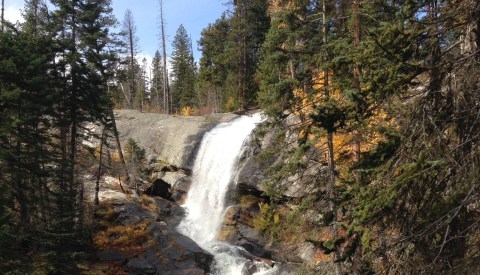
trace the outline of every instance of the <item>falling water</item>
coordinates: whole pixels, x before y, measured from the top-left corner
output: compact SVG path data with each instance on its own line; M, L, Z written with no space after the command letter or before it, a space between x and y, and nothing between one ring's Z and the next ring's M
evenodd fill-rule
M188 236L206 250L213 254L215 258L212 274L230 274L234 275L242 274L247 265L253 266L260 272L268 269L260 263L254 263L241 256L243 249L223 242L216 241L216 236L221 226L226 209L225 198L236 172L238 160L244 143L258 123L262 121L262 116L259 112L251 116L242 116L230 122L220 124L204 135L194 166L192 182L184 207L187 211L187 215L178 227L180 232Z

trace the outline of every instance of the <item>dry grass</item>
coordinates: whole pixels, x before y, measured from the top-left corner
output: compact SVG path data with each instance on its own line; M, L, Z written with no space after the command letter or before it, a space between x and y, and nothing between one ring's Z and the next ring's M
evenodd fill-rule
M153 198L150 197L144 194L140 197L141 199L141 205L145 208L153 212L159 212L158 208Z
M95 248L101 250L113 250L122 252L130 256L145 252L149 238L147 230L150 224L148 221L139 224L127 226L121 225L111 226L102 231L97 231L93 237Z

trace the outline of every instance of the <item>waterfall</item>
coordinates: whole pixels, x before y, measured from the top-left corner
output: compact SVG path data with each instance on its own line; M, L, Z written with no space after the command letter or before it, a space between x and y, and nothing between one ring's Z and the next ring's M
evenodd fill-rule
M238 160L244 143L258 123L262 121L262 116L259 112L251 116L242 116L230 122L220 124L205 134L201 143L193 168L192 183L184 206L187 212L186 216L178 226L179 231L196 242L203 248L213 254L215 262L211 273L224 275L229 274L235 275L244 273L248 265L258 272L268 269L260 263L254 263L241 256L243 248L233 246L223 242L216 241L216 236L222 224L226 208L225 201L228 190L234 179L237 169Z

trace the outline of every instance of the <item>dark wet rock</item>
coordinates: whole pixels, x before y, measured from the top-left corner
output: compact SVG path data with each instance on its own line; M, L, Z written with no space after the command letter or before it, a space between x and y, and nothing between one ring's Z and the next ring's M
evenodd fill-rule
M204 275L205 273L202 269L198 268L189 268L191 269L186 269L175 271L169 271L162 274L164 275Z
M124 201L117 201L112 205L114 209L115 213L118 213L118 221L123 225L132 225L137 224L145 220L154 221L158 218L158 214L150 211L146 211L140 207L135 203L126 200Z
M129 260L127 264L127 268L131 270L133 274L156 274L157 272L157 268L150 262L145 258L143 257L136 257L134 258Z
M150 185L149 187L145 189L144 193L150 196L157 196L161 197L165 199L172 200L172 195L170 191L171 185L167 182L161 179L155 179Z
M168 227L174 229L177 224L184 218L185 212L184 208L175 203L171 202L171 201L158 197L152 197L152 199L156 206L163 222L164 221L165 222L170 226Z
M204 251L194 242L190 239L172 230L167 234L164 234L165 225L160 223L155 223L150 227L149 231L153 239L155 245L153 246L156 250L155 256L151 258L157 257L164 260L156 264L157 270L160 272L166 272L175 270L179 271L184 270L191 270L200 269L207 273L213 260L213 256Z
M101 251L97 253L97 256L99 260L104 261L125 261L128 257L127 255L121 252L112 250L107 250L109 251Z
M257 266L252 262L247 262L242 270L242 275L250 275L255 273L259 271Z

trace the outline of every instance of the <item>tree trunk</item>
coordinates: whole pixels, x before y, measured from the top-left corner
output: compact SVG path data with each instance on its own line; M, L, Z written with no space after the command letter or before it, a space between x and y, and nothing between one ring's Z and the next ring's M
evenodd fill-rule
M4 28L4 0L2 0L1 15L1 27L0 32L3 32Z
M360 0L354 0L353 3L354 27L354 46L357 48L359 45L361 37L361 32L360 9ZM362 135L358 128L353 131L354 138L353 136L353 161L357 163L360 159ZM354 63L354 88L359 95L361 93L360 78L360 69L358 63Z
M102 169L103 148L104 143L105 129L106 129L104 126L104 130L103 128L100 141L101 142L100 146L99 157L99 167L98 167L96 183L95 188L95 197L94 202L95 206L98 206L99 204L99 183L101 175Z
M338 211L334 201L337 195L335 190L336 190L335 168L334 157L333 132L328 131L327 136L328 163L329 183L328 185L330 191L329 202L329 209L332 213L334 218L334 222L330 228L333 239L336 239L338 236L338 229L335 223L337 219L337 215ZM326 0L322 0L322 21L323 43L325 47L328 41L327 38L328 33L327 28L327 19L326 15L327 11L326 4ZM324 72L324 92L327 99L330 97L329 84L329 71L327 67ZM338 263L334 263L335 267L335 274L337 275L342 274L342 266L340 262ZM337 248L335 253L336 259L340 258L340 253ZM328 60L327 54L324 52L324 62L326 63Z
M130 100L131 106L130 106L132 109L135 101L135 94L136 90L135 83L135 64L134 47L133 42L134 44L133 37L133 29L129 27L129 40L130 60L130 68L131 66L130 73Z
M163 60L163 83L164 105L164 110L166 114L169 114L170 112L169 104L171 104L171 100L168 99L170 98L169 93L168 72L167 65L166 45L165 36L165 31L163 13L163 0L160 0L160 13L161 35L162 42Z
M328 169L329 173L330 187L334 188L335 184L335 171L334 156L333 137L333 133L329 132L327 135L328 159ZM323 0L322 9L323 7L323 14L322 18L323 22L322 26L323 36L323 42L325 46L327 42L327 32L326 11L327 13L326 6L326 0ZM328 98L330 97L329 88L329 71L327 67L324 73L324 87L325 97ZM324 62L328 62L327 57L325 54Z
M126 175L126 180L124 180L128 183L130 181L130 177L128 171L126 163L121 147L121 145L118 132L116 125L114 113L112 109L110 109L110 115L112 122L112 126L115 139L119 156Z
M76 154L77 147L78 123L78 119L77 114L78 110L77 91L79 83L77 81L79 73L76 62L72 60L71 67L71 86L70 88L72 92L71 99L73 104L70 107L70 124L71 122L70 131L70 152L69 160L70 164L69 177L69 191L72 194L76 194L76 186L75 182L76 170L76 163L77 159ZM80 213L76 215L76 210L72 204L68 204L68 209L73 212L66 215L71 215L72 221L72 226L74 226L73 218L78 218L79 232L83 231L83 201L79 201L82 198L74 196L70 203L74 203L75 200L78 200L79 209ZM75 2L72 2L72 13L71 17L72 37L72 48L73 56L75 56L77 52L77 34L76 25L77 23ZM82 187L79 189L83 189L83 185Z

